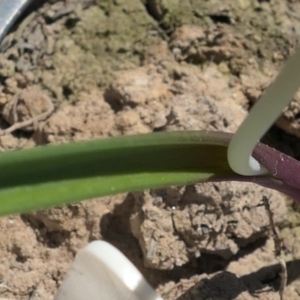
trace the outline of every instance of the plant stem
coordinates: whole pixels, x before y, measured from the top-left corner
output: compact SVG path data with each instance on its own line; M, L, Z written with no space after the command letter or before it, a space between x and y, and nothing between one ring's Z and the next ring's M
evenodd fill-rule
M228 150L228 161L230 166L236 173L247 176L267 174L268 172L262 165L251 156L254 147L276 120L285 106L290 102L300 86L300 49L298 49L296 53L289 58L274 82L271 84L263 94L258 102L254 106L247 117L241 125L231 140Z

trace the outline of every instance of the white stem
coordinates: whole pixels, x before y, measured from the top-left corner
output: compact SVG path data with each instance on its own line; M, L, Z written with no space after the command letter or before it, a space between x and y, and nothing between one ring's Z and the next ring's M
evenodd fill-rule
M117 249L108 243L103 241L94 241L83 249L79 251L56 296L54 300L98 300L102 299L113 300L163 300L156 293L133 264Z
M266 169L262 166L251 156L254 148L257 143L277 119L286 105L288 105L297 91L300 85L300 49L298 49L296 53L289 58L274 82L271 84L263 94L260 99L251 110L248 116L241 125L231 140L228 150L228 162L233 171L239 174L247 176L260 175L268 173Z

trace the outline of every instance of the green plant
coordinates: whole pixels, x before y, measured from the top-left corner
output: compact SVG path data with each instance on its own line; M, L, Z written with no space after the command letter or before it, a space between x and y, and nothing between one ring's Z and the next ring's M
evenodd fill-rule
M226 133L202 131L196 132L171 132L113 138L94 141L67 144L55 146L46 146L33 149L10 152L1 154L0 159L0 168L5 171L0 174L0 196L1 202L0 211L1 215L30 211L77 201L98 196L110 195L122 192L174 185L180 185L203 181L214 181L229 180L254 182L267 187L273 188L290 195L296 199L300 199L300 194L294 181L296 177L290 178L287 173L290 166L299 169L299 162L263 144L258 144L254 152L254 157L264 164L272 174L272 164L277 161L276 176L242 176L233 172L227 162L227 149L231 135ZM280 185L274 178L283 181ZM284 165L279 159L284 157Z
M185 132L167 132L133 136L128 136L59 145L38 147L33 149L2 153L0 157L0 168L5 171L0 174L0 215L25 212L82 200L88 198L144 189L161 187L173 185L182 185L202 181L244 181L253 182L283 192L300 202L300 162L272 148L260 143L256 143L260 137L271 125L282 108L291 98L300 83L300 77L296 77L296 69L300 69L299 50L289 61L274 83L270 86L237 133L231 140L232 135L224 132L195 131ZM250 156L254 146L253 158ZM227 148L228 152L229 164L227 160ZM254 169L251 164L255 162ZM249 156L251 161L249 165Z

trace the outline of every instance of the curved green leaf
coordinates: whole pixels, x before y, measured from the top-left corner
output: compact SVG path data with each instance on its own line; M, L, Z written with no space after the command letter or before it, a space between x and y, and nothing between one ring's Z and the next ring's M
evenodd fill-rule
M271 173L264 176L242 176L235 173L231 170L227 162L227 147L232 135L224 132L193 131L191 132L168 132L143 135L120 137L84 142L38 147L33 149L2 153L0 159L0 215L25 212L82 200L89 198L145 189L164 187L172 185L184 185L201 181L241 181L254 183L280 191L300 201L300 163L294 159L274 149L260 143L256 147L253 153L254 157L264 165Z
M172 132L133 136L120 137L84 142L39 147L32 149L10 152L1 154L0 161L0 215L29 211L72 202L94 197L144 189L174 185L181 185L211 179L215 176L221 177L232 176L232 172L228 165L226 156L227 146L230 138L227 134L207 131L199 132Z

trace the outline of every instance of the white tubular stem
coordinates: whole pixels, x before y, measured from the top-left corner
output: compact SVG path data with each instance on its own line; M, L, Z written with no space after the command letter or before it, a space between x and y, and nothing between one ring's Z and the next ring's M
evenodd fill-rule
M144 278L138 270L118 249L106 242L102 241L94 241L78 252L70 270L67 274L54 300L98 300L102 299L113 300L162 300Z
M254 148L257 143L272 125L280 115L284 107L288 105L297 91L300 85L300 49L298 49L296 53L289 58L274 82L269 86L258 101L251 110L248 116L241 125L231 140L228 150L228 162L233 171L241 175L249 176L258 175L262 175L268 173L266 169L262 166L251 156Z

